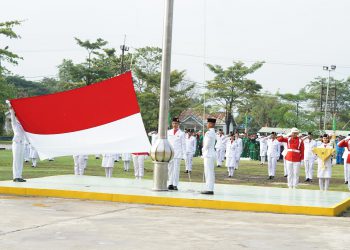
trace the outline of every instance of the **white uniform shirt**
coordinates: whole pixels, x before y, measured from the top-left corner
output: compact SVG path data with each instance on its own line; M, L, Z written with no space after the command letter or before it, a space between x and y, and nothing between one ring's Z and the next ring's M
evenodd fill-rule
M215 147L214 149L215 144L216 136L214 128L210 128L204 135L202 152L203 158L215 158L216 156Z
M226 136L222 134L223 135L217 134L216 137L216 142L215 149L220 150L224 150L226 146Z
M304 160L314 159L315 158L315 154L312 151L313 148L317 147L317 144L315 140L311 140L308 138L304 140Z
M169 130L168 131L168 140L174 150L174 158L180 159L185 158L186 152L185 133L179 129L177 131L175 134L173 129Z
M15 116L14 112L11 108L10 112L11 114L11 123L14 135L13 138L13 142L19 142L24 143L25 138L25 134L21 124L19 122Z
M265 156L267 153L267 138L265 137L260 137L262 138L258 138L257 141L259 141L260 145L260 156Z
M236 140L235 138L235 141L237 145L236 156L240 156L242 154L243 150L243 143L241 138L237 138Z
M277 158L278 159L280 155L280 150L281 146L280 142L276 139L269 138L267 141L267 147L268 147L267 151L267 155L271 157Z
M194 136L190 136L190 138L187 134L186 137L185 141L186 145L186 152L187 154L190 153L194 154L196 150L196 138Z
M236 153L239 148L238 149L238 144L235 140L231 142L231 140L227 140L226 145L226 152L225 156L228 158L232 158L236 157Z

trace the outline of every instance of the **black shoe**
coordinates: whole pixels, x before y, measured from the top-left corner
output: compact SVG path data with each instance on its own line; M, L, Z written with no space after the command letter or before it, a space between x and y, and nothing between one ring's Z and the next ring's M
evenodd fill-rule
M100 159L100 157L95 157L95 159Z
M345 181L344 184L348 184L348 181Z
M16 178L12 181L17 182L25 182L27 181L21 178Z
M202 191L201 194L212 195L214 195L214 192L212 191Z
M189 171L187 170L183 173L189 173Z
M168 188L168 190L174 190L174 186L173 185L169 185Z
M288 177L288 175L284 175L284 177Z
M25 159L25 163L28 163L30 161L26 160Z
M33 165L30 167L35 168L35 166Z
M218 168L222 166L221 165L217 165Z
M271 176L271 179L274 179L274 176Z
M49 161L55 161L53 159L49 159Z
M271 180L272 178L272 176L270 176L266 179Z
M178 190L177 186L173 186L173 190L177 190L176 191Z
M309 182L311 180L308 178L303 182Z

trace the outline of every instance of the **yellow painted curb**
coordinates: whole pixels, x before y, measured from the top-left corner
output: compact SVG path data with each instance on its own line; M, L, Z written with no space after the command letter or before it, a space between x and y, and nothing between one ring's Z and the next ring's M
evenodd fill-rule
M32 196L52 197L67 198L93 200L118 202L159 205L183 207L201 208L227 210L234 210L260 212L264 212L288 214L318 215L325 216L337 216L350 207L350 199L340 203L333 207L328 208L324 207L294 206L287 205L267 204L245 202L225 201L213 200L197 199L175 198L137 195L115 194L81 191L62 190L50 189L25 188L17 187L0 187L0 194L6 194Z

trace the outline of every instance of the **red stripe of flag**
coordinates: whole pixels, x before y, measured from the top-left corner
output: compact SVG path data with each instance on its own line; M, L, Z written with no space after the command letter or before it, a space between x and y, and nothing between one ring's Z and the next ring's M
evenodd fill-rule
M10 101L18 119L26 132L37 134L58 134L78 131L95 127L109 123L129 116L140 112L136 96L133 85L131 72L127 72L119 76L84 87L58 93L40 96L26 98L14 99Z

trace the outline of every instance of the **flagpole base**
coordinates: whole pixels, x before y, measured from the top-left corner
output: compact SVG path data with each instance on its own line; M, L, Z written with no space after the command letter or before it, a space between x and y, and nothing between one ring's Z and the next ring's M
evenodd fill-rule
M153 178L154 182L153 189L151 190L158 191L168 191L167 185L168 173L168 162L158 162L154 161L154 176Z

